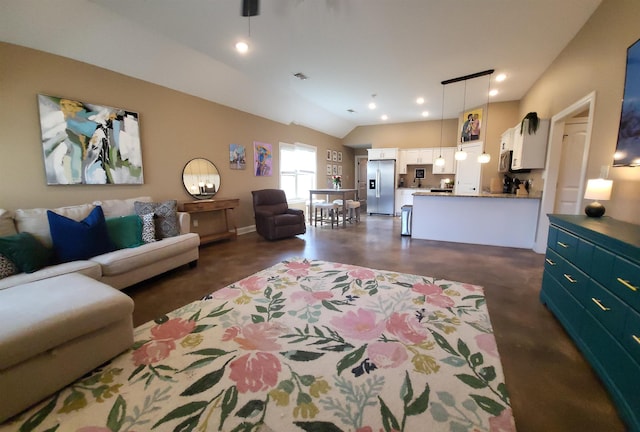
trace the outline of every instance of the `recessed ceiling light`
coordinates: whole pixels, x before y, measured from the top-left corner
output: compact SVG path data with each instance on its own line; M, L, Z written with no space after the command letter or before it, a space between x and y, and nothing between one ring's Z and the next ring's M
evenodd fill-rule
M374 110L377 106L374 102L370 102L368 105L368 107L370 110Z
M502 74L497 75L495 79L497 82L501 82L505 80L506 79L506 75L504 73L500 73Z
M238 41L235 46L238 53L244 54L248 52L249 47L247 43L243 41Z
M416 99L416 103L420 105L424 104L425 101L423 97L419 97Z
M494 89L493 89L489 92L489 96L496 96L498 94L498 90Z
M384 121L388 120L388 116L385 114L384 113L381 117L382 120Z
M427 117L429 116L429 112L428 111L424 111L421 113L422 117Z

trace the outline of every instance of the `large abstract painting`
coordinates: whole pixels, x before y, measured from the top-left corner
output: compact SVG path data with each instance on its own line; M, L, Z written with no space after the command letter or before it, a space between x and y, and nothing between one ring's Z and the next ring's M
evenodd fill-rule
M628 48L627 52L626 75L622 108L616 151L614 155L614 166L640 166L640 39Z
M42 143L47 184L51 185L82 184L143 184L143 176L138 114L127 110L82 102L66 98L43 95L38 95Z

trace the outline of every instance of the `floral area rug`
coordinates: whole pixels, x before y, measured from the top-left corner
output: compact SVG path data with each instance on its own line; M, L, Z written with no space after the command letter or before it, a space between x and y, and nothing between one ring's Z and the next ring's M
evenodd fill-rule
M135 330L135 346L98 370L36 406L0 430L101 432L146 431L514 431L515 427L498 354L482 290L480 286L328 262L292 259L257 273Z

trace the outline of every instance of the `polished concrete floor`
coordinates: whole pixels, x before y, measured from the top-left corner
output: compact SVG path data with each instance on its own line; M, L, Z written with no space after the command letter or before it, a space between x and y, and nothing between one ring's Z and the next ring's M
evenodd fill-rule
M199 264L195 269L183 267L125 290L135 301L134 322L139 325L287 258L297 256L428 276L476 284L484 287L489 311L498 345L518 432L616 432L625 430L607 393L593 371L551 313L538 300L545 257L529 250L418 240L400 236L400 219L384 216L364 216L360 223L332 229L328 226L309 227L305 235L270 243L254 233L239 236L237 240L215 243L201 247Z

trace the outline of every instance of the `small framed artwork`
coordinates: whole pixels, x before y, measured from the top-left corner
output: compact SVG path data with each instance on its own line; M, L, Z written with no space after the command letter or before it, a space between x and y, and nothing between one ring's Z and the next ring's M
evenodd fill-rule
M326 175L332 175L332 166L331 164L327 164L326 167Z
M332 160L335 162L337 162L337 151L332 151Z
M341 176L342 176L342 165L339 165L338 168L338 175Z
M337 162L340 162L341 163L343 159L343 155L342 152L338 152Z
M425 177L425 169L419 168L420 169L415 169L415 178L424 179Z
M333 165L332 167L332 171L333 175L338 175L338 167L337 165Z
M328 161L332 161L332 152L331 150L327 150L326 153L326 160Z

